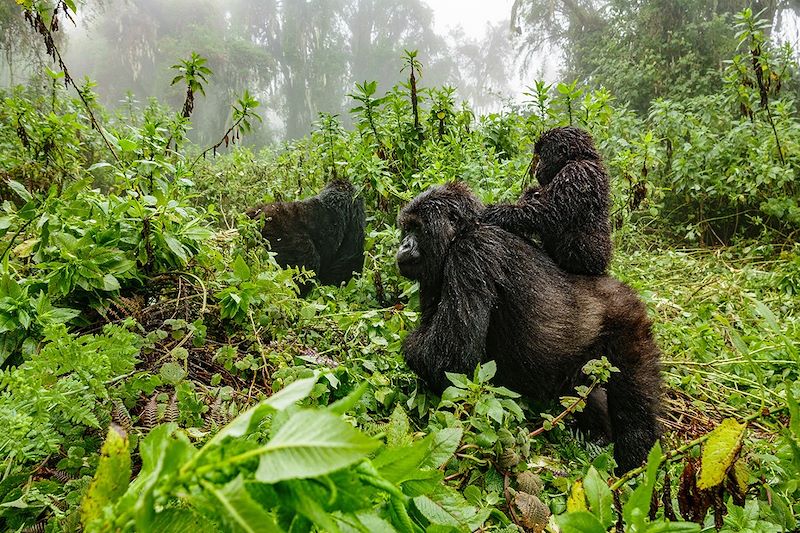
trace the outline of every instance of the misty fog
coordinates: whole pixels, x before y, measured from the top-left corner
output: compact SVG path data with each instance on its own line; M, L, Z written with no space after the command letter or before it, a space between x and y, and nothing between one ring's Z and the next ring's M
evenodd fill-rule
M126 107L146 105L151 96L178 109L184 97L183 84L169 85L176 72L171 67L195 52L204 57L211 72L203 96L198 94L190 138L205 145L223 129L230 113L230 104L246 89L260 102L265 121L246 141L255 145L297 138L309 132L320 112L338 114L345 127L351 123L348 110L356 104L349 96L358 82L377 80L377 96L408 80L401 71L403 50L417 50L422 67L421 87L453 86L456 100L467 100L478 114L500 111L506 105L525 101L526 88L538 80L552 81L579 79L614 87L615 68L592 62L591 52L573 51L587 45L576 36L599 30L633 3L584 0L576 4L582 12L570 11L570 3L504 0L496 2L441 0L339 0L335 1L183 0L105 0L83 4L75 26L66 21L63 48L74 78L90 77L105 104L123 111ZM27 81L43 58L36 42L12 11L14 0L2 0L4 14L0 81L4 86ZM797 6L775 1L762 3L772 5L774 32L786 41L797 43ZM640 107L654 95L652 90L643 95L625 95L626 86L614 94ZM712 51L708 59L709 67L719 62ZM718 13L697 15L710 20Z

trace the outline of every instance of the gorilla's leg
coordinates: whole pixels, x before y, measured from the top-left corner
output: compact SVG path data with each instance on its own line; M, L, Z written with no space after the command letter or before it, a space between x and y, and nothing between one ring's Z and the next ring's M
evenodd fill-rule
M608 410L606 389L598 388L592 391L588 397L583 411L575 415L575 420L579 429L592 439L597 440L601 445L605 445L611 442L613 435Z
M617 473L626 472L641 465L660 436L660 430L657 415L661 393L658 358L659 353L651 335L649 322L641 309L641 314L629 321L627 327L615 331L608 346L608 355L610 362L620 370L612 374L607 385L608 407L614 444L614 456L618 465Z

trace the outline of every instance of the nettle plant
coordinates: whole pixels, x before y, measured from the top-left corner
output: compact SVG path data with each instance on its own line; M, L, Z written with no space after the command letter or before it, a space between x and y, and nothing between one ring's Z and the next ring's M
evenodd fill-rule
M309 409L295 405L309 396L317 380L317 376L298 380L244 412L198 449L174 424L159 425L138 445L143 468L131 483L131 448L126 434L120 427L111 426L97 471L81 505L81 518L85 531L130 530L184 531L189 528L259 531L421 531L431 528L444 531L478 528L488 516L441 483L443 475L438 467L449 459L458 446L462 432L452 429L443 430L413 442L407 429L394 424L395 437L383 445L378 439L365 435L341 417L360 400L367 387L363 385L344 398L326 408Z

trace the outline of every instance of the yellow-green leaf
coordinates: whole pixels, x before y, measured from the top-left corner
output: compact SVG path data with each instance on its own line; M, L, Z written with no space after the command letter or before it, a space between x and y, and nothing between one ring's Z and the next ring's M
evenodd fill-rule
M584 487L582 480L577 480L572 486L571 492L567 502L567 510L569 513L581 511L588 511Z
M740 423L733 419L729 418L723 421L709 436L703 447L702 456L702 466L697 486L701 489L707 489L717 486L723 482L728 471L738 455L747 423Z
M91 531L90 522L102 516L104 507L115 503L126 491L130 482L131 474L131 461L128 438L126 432L116 424L112 424L101 450L101 454L97 470L81 505L81 521L86 531Z

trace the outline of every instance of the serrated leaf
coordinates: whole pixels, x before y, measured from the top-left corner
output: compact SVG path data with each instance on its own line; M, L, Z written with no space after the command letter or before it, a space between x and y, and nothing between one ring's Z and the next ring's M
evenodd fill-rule
M463 432L461 428L454 427L452 428L446 428L439 431L434 434L433 441L428 452L428 455L422 465L427 467L438 468L451 458L460 444L462 438Z
M605 481L600 476L597 470L592 466L588 472L584 481L584 488L590 511L599 521L603 526L604 529L608 529L614 521L613 500L613 493Z
M130 482L131 472L131 459L127 434L118 426L112 425L109 429L106 439L102 447L98 467L80 508L81 522L85 528L94 520L101 517L106 506L114 504L126 491Z
M742 441L747 424L738 422L731 417L722 421L720 425L712 431L703 446L701 465L701 469L697 484L699 489L708 489L719 485L723 482L728 471L736 459L740 450Z
M449 526L471 530L476 528L470 526L478 513L476 508L468 504L466 500L456 491L445 486L440 486L439 490L428 496L424 495L413 498L413 504L417 509L431 524Z
M265 483L274 483L282 480L307 478L321 476L348 466L362 459L370 452L379 446L379 442L361 433L351 425L332 413L322 410L303 410L292 415L280 428L273 438L263 447L259 465L254 478Z

